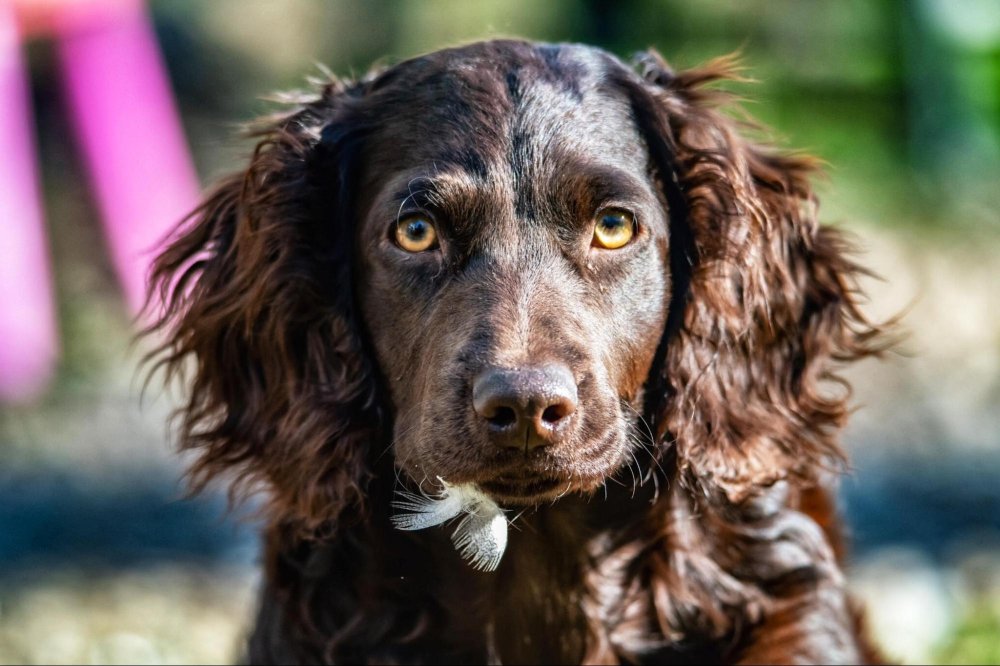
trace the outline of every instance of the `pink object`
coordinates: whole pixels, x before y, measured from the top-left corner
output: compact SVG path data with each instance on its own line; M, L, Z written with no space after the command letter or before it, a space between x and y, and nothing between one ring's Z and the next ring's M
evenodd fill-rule
M58 351L53 292L35 164L26 73L19 49L18 17L28 29L54 37L66 91L67 109L73 122L101 213L112 260L131 313L138 314L145 301L148 268L166 234L196 203L199 189L150 22L141 0L22 0L19 18L12 3L0 0L0 255L0 401L25 402L40 395L52 375Z
M116 2L103 11L90 9L87 18L65 11L63 24L67 27L58 38L58 51L67 94L67 101L100 208L112 259L131 311L137 313L145 300L147 271L163 236L196 204L199 189L150 22L140 2Z
M52 281L40 200L26 72L18 46L18 37L12 6L0 0L0 298L0 401L17 402L30 400L40 394L52 374L58 353Z

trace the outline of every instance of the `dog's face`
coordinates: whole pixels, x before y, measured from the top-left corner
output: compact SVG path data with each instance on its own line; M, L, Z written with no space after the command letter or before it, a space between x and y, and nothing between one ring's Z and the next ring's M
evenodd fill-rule
M668 211L626 95L607 81L606 70L616 64L598 51L579 47L524 47L515 49L467 48L403 64L377 80L366 104L378 115L377 129L366 139L357 204L358 300L392 404L396 463L416 482L476 483L500 501L512 504L536 503L569 491L590 491L625 465L637 445L642 393L663 330L669 304Z
M839 233L818 224L808 158L781 154L740 137L737 124L714 108L726 98L705 85L735 75L727 60L676 73L653 52L638 59L639 73L599 49L500 40L432 53L353 82L331 79L287 113L262 123L250 165L215 188L159 258L151 275L166 308L152 329L167 332L159 361L173 374L193 368L190 399L182 411L181 446L200 453L191 472L197 485L230 473L249 487L261 481L272 491L273 511L309 535L335 525L348 508L363 509L390 440L397 466L415 483L475 483L504 504L533 504L566 492L591 490L624 467L648 440L651 456L697 492L737 502L780 479L806 479L838 462L836 433L848 415L846 396L823 390L836 362L878 353L881 335L858 309L858 272Z

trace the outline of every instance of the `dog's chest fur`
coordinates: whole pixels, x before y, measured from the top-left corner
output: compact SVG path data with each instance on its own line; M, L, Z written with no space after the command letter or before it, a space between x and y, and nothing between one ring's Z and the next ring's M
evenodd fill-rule
M295 655L295 661L373 660L381 653L396 660L408 655L413 663L646 663L671 661L671 657L692 657L696 636L666 638L653 601L646 560L652 544L633 538L643 529L641 508L649 506L648 489L642 488L625 503L574 498L535 510L514 520L508 550L497 572L476 572L459 558L450 543L448 526L419 533L366 529L332 543L304 545L295 553L272 554L272 566L252 647L256 655L290 656L286 649L300 650L305 642L313 647ZM289 629L303 619L317 631L291 649L296 642ZM680 643L691 645L683 652L676 652ZM272 544L288 542L278 537Z

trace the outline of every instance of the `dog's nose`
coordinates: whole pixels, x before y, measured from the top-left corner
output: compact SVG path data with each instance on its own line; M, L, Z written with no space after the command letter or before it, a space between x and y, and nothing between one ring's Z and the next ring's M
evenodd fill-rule
M563 365L551 364L541 366L512 369L488 368L479 373L473 384L473 405L476 412L486 423L492 439L501 447L529 450L553 444L566 428L571 416L577 410L577 386L571 371Z

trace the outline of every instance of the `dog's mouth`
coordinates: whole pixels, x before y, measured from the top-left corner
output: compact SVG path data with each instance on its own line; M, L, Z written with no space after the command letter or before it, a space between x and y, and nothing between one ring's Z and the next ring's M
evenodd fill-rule
M530 473L523 474L509 473L494 475L487 478L480 478L475 481L476 485L501 505L510 506L531 506L555 501L565 496L576 493L587 494L594 492L607 480L606 476L592 476L576 473L572 474Z
M450 483L472 483L502 506L530 506L553 502L572 494L587 495L601 488L604 483L618 474L622 468L623 461L620 454L617 460L598 461L589 459L574 461L561 460L544 451L536 451L524 456L519 451L514 455L495 456L487 461L483 461L473 469L449 470L440 469L438 473Z
M505 504L532 504L555 499L572 489L572 481L551 477L518 478L498 477L487 481L482 481L478 484L481 489L499 502Z

